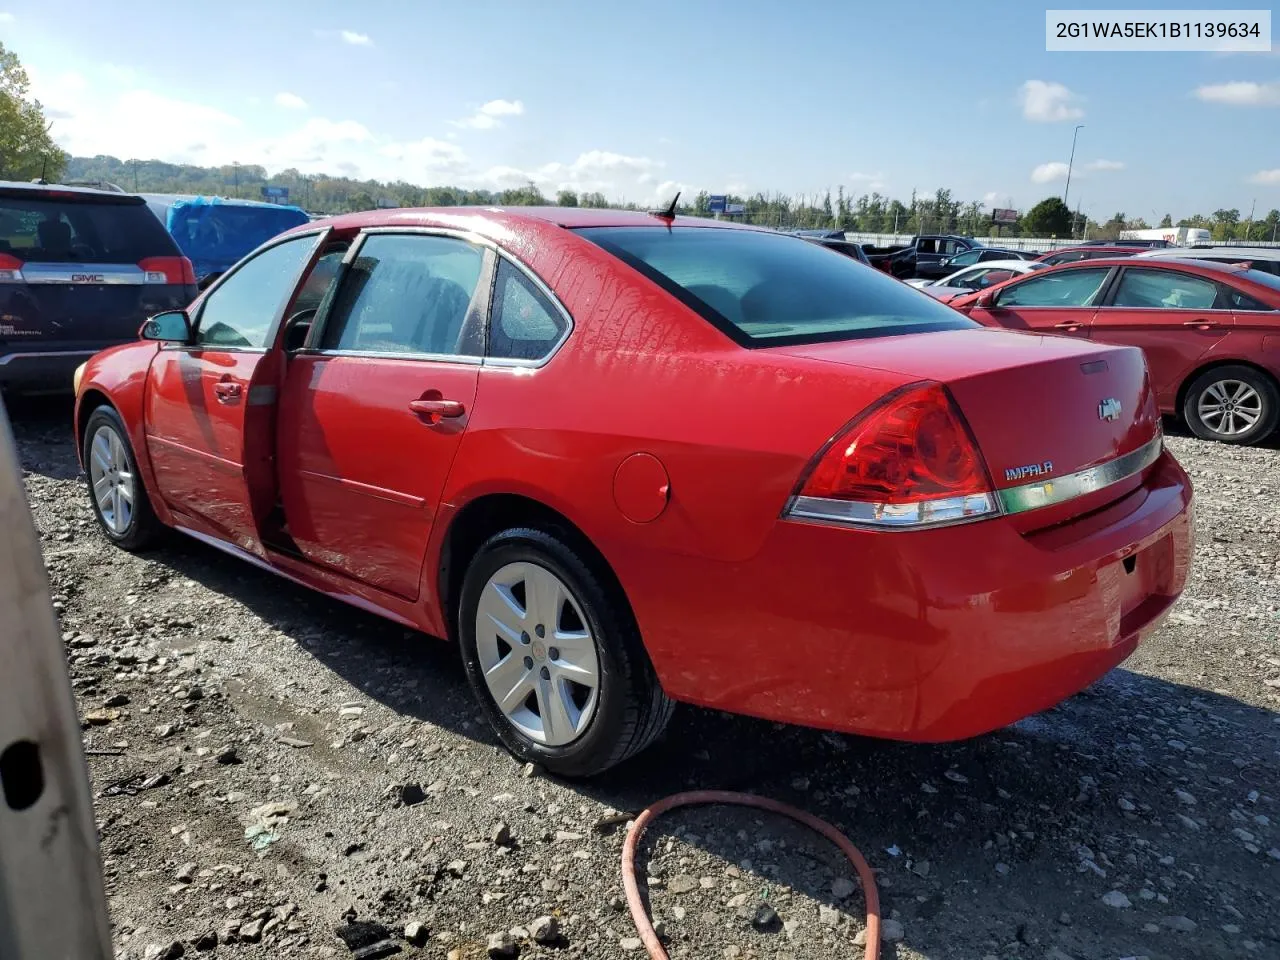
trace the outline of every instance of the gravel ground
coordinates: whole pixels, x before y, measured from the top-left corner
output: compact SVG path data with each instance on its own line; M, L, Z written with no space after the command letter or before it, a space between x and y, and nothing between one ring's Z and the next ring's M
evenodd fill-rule
M986 737L954 745L891 745L681 708L664 742L592 784L562 783L519 765L497 746L471 698L453 648L363 614L184 539L142 558L115 550L97 533L67 435L65 403L23 404L12 414L85 728L118 956L342 957L388 936L405 957L642 957L622 901L619 859L627 816L667 793L696 787L750 790L799 804L843 828L877 868L890 942L885 955L900 958L1280 958L1280 452L1274 447L1241 451L1176 435L1169 443L1195 481L1199 543L1191 586L1165 627L1121 669L1057 709ZM669 814L643 844L652 909L676 958L819 958L860 956L863 903L837 853L799 827L755 811L718 808Z

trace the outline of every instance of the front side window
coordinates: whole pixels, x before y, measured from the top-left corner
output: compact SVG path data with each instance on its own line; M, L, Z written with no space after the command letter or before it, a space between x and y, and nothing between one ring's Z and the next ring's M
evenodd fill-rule
M321 349L377 353L460 355L467 352L462 345L465 321L482 269L484 254L480 247L456 238L424 235L373 234L364 241L338 289L321 340Z
M1110 268L1076 269L1041 276L1037 276L997 291L999 306L1004 307L1079 307L1091 305L1110 273Z
M317 240L313 234L284 241L264 251L243 264L211 291L201 307L197 322L196 343L210 347L265 348L275 323L297 283L300 273Z
M1078 261L1086 258L1087 253L1080 251L1071 251L1053 255L1046 258L1043 262L1049 265L1056 265L1065 263Z
M1214 281L1182 273L1153 269L1131 269L1123 271L1112 302L1112 306L1148 309L1175 309L1204 310L1213 309L1218 297L1218 286Z
M975 322L880 271L869 270L846 257L838 257L802 239L754 229L663 227L598 227L576 231L672 294L741 345L751 347L837 340L975 327Z
M968 266L977 263L981 257L981 251L967 251L954 257L949 261L950 265L959 266Z
M548 355L559 342L568 326L564 317L538 288L516 267L503 258L498 265L495 277L487 355L496 358L538 360Z

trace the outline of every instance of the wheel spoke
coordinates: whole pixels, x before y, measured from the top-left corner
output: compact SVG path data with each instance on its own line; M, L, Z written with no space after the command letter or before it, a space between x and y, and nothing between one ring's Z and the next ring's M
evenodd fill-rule
M1223 390L1225 383L1213 383L1206 389L1205 394L1213 398L1214 402L1219 405L1225 404L1228 399Z
M117 532L121 532L121 501L118 487L113 487L111 494L111 528Z
M520 707L527 698L532 689L531 672L524 666L522 654L514 650L485 672L485 678L500 708L508 716Z
M119 494L122 499L127 505L132 506L133 502L133 496L132 485L125 483L121 483L118 487Z
M564 598L563 588L558 578L542 568L530 566L524 580L528 614L534 625L543 625L554 632L559 623L559 617Z
M537 682L536 693L540 717L547 743L560 743L571 739L576 732L576 721L569 716L566 693L562 685L552 680L539 678Z
M482 624L485 629L496 629L505 641L512 646L518 645L527 618L524 612L511 594L509 587L491 581L483 591L478 610L478 630Z
M105 435L105 431L100 431L95 435L92 445L92 461L104 473L110 469L111 463L111 456L110 443Z
M104 507L110 495L112 487L111 479L108 475L103 474L94 481L93 486L94 493L96 500L100 507Z

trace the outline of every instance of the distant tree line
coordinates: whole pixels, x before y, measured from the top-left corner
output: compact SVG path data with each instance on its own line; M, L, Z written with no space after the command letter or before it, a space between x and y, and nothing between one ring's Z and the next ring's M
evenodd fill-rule
M287 186L290 201L312 212L335 214L385 206L524 205L551 204L588 207L624 206L636 209L636 204L613 204L600 192L559 191L553 198L545 196L534 183L498 191L446 186L421 186L401 180L388 182L285 170L271 176L262 165L227 165L215 167L99 157L71 157L64 176L71 180L111 182L131 191L229 196L260 200L263 186ZM1057 197L1050 197L1021 213L1016 223L996 226L983 202L957 200L948 189L940 189L930 196L913 195L905 201L875 192L854 196L841 189L817 195L756 194L749 196L728 195L727 202L744 206L742 221L782 229L837 229L873 233L950 233L986 237L1060 237L1115 238L1123 230L1154 226L1120 212L1103 222L1079 218ZM1271 210L1265 217L1247 223L1236 209L1221 209L1208 216L1200 214L1176 220L1176 225L1209 228L1215 240L1271 240L1280 230L1280 210ZM710 217L710 195L705 191L683 199L678 208L681 213ZM1158 226L1175 226L1173 216L1167 213Z

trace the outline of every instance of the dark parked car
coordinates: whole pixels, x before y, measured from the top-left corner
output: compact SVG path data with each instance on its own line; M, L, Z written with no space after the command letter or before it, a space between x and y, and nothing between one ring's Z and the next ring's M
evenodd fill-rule
M803 230L795 232L797 236L844 254L866 265L870 265L870 261L861 244L849 239L844 231L840 230L825 231L819 230Z
M1091 244L1057 249L1040 256L1037 260L1047 266L1056 266L1061 264L1083 260L1137 255L1144 248L1111 244Z
M938 279L947 276L963 268L971 266L983 261L1034 260L1041 256L1038 252L983 246L976 246L961 253L935 261L917 261L916 274L917 278Z
M913 237L910 243L904 246L864 248L871 264L901 279L930 275L921 271L931 269L939 262L979 246L977 242L969 238L946 235L924 235Z
M197 295L193 267L139 196L63 185L0 182L0 387L11 389L71 388L71 372L89 356L103 348L136 339L140 327L152 314L184 307Z

